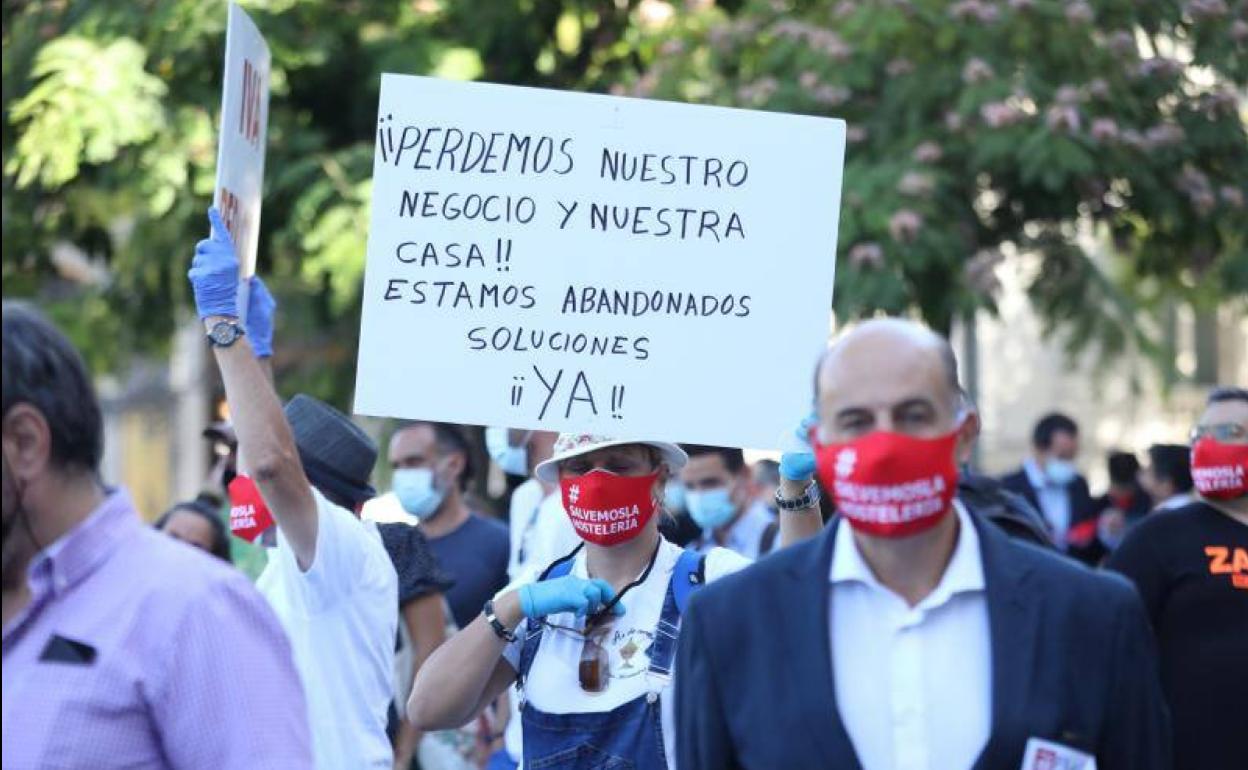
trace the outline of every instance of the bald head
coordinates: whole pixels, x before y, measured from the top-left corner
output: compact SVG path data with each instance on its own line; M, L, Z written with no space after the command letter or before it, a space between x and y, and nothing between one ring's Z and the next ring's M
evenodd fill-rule
M923 437L941 435L951 430L961 402L956 358L948 341L921 324L894 318L869 320L856 326L839 338L821 359L816 378L816 394L819 407L821 430L827 441L845 440L876 430L885 430Z

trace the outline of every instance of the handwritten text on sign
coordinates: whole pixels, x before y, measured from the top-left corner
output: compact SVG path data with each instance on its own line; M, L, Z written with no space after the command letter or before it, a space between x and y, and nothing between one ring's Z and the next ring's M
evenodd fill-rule
M828 335L845 125L834 120L389 75L382 79L355 411L359 413L764 448L771 448L809 410L811 365Z
M235 242L244 278L254 273L257 250L263 181L269 90L270 52L258 29L244 11L232 2L228 7L225 70L222 99L222 117L219 141L215 202Z

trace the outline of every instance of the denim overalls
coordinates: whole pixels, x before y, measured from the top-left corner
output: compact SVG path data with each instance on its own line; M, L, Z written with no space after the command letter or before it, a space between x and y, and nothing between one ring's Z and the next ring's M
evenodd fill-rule
M661 722L660 693L669 681L682 610L692 589L703 582L703 556L687 549L681 555L670 579L660 617L649 652L650 664L645 675L650 686L646 694L606 712L553 714L540 711L525 700L521 705L524 770L667 770ZM539 647L544 628L540 623L532 623L522 645L517 684L521 689ZM571 572L571 558L554 565L541 579L560 577Z

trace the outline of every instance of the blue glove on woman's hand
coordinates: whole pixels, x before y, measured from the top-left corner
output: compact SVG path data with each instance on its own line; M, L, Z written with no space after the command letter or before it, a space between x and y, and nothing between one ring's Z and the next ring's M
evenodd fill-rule
M211 316L238 317L237 302L239 266L232 240L216 208L212 207L208 212L212 233L211 238L198 242L188 275L192 288L198 313L201 320Z
M813 412L802 420L795 432L796 444L791 451L786 452L782 455L779 468L781 476L785 479L798 482L810 480L815 474L816 462L809 438L809 432L818 422L817 415Z
M585 579L570 575L529 584L519 588L519 598L523 614L527 617L537 619L551 614L569 612L582 616L596 612L613 599L616 593L606 581L599 579ZM625 609L619 602L612 606L613 614L622 615Z
M277 305L260 276L254 276L249 279L248 310L245 322L245 330L256 358L272 357L273 323L274 315Z

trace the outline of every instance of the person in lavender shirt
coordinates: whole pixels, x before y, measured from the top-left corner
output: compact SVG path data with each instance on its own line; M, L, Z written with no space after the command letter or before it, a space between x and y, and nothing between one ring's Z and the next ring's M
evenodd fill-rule
M64 336L33 310L6 300L3 309L3 475L2 494L3 668L2 765L6 768L311 768L311 740L304 695L287 638L272 609L242 574L204 553L157 532L141 522L126 491L103 486L98 471L103 442L101 412L82 360Z

